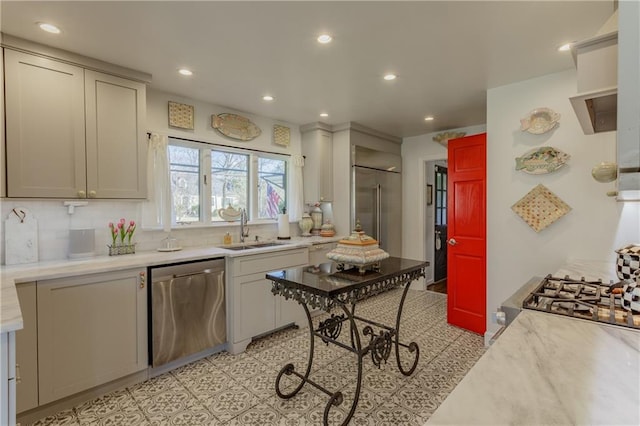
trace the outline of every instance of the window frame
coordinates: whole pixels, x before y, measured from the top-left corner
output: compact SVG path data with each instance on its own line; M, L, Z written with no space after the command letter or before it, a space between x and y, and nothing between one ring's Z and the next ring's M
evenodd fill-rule
M199 221L189 222L175 222L175 208L173 204L173 197L170 197L171 203L171 229L177 229L203 227L230 226L229 222L212 221L212 196L211 192L212 174L212 160L211 151L224 152L248 156L248 206L247 211L250 224L271 223L277 222L277 218L259 218L258 191L259 178L258 169L258 159L263 158L284 161L285 165L284 177L285 189L285 203L287 210L289 209L290 195L290 184L289 179L290 175L291 159L290 155L234 147L182 139L169 136L168 146L179 146L199 150ZM171 169L171 162L168 167Z

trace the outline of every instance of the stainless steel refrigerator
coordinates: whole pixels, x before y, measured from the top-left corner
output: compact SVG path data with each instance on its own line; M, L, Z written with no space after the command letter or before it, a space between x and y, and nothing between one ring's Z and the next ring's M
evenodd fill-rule
M380 247L392 256L400 257L402 253L402 192L401 159L400 155L378 151L355 145L352 148L352 185L352 230L359 219L364 232L379 241Z

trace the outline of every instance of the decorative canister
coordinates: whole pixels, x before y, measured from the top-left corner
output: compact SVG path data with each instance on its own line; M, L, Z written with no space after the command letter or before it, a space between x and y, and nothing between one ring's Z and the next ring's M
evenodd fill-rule
M631 244L615 251L618 255L617 264L617 275L621 280L635 279L634 273L640 270L640 244Z
M310 232L313 226L313 220L309 214L308 213L304 213L301 220L299 222L299 226L302 232L301 236L307 237L308 236L312 236Z
M640 269L635 274L635 281L628 281L624 284L621 302L621 306L625 309L636 313L640 312Z
M379 266L379 262L389 257L389 254L379 248L378 241L369 236L364 233L358 220L355 227L350 236L339 241L335 249L326 254L326 257L338 263L338 269L348 269L349 264L356 268L360 274L364 274L366 271L371 269L376 270Z
M311 217L313 221L312 234L315 235L320 235L320 233L322 226L323 212L319 204L315 204L314 208L311 211Z
M328 221L323 224L320 232L320 236L325 237L332 237L336 234L335 233L334 225Z

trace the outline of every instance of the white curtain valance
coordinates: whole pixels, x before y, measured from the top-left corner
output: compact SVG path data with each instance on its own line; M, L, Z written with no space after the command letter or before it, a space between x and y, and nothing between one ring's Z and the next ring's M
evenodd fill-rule
M292 171L290 199L289 208L289 217L291 222L295 222L300 220L304 211L304 205L303 176L302 169L304 166L304 157L301 155L291 155L291 169Z
M171 228L171 192L169 162L168 153L168 139L166 135L162 135L155 133L151 133L148 139L147 162L147 172L148 200L142 204L142 222L143 228L152 229L162 229L166 232L170 232Z

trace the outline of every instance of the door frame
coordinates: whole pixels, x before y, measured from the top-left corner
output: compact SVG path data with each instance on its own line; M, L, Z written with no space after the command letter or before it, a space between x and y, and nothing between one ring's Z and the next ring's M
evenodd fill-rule
M431 253L430 259L427 259L428 250L426 245L431 244L432 248L434 243L433 233L434 229L426 229L426 197L425 190L427 183L427 163L433 161L448 161L448 152L443 153L427 155L419 158L420 172L420 190L418 195L419 199L419 223L415 224L416 231L425 237L424 244L420 245L423 259L429 261L432 266L435 259L433 257L434 253ZM434 283L433 276L433 268L428 268L426 278L420 280L412 285L412 288L418 290L426 290L427 286ZM405 223L403 226L407 226Z

